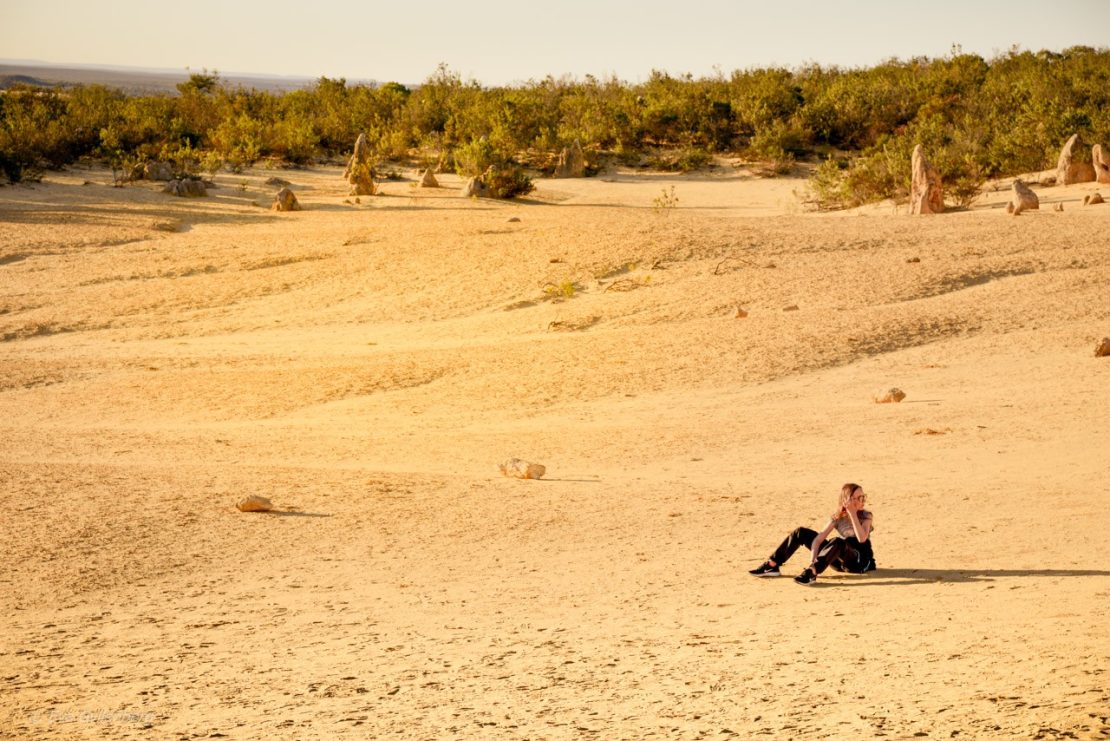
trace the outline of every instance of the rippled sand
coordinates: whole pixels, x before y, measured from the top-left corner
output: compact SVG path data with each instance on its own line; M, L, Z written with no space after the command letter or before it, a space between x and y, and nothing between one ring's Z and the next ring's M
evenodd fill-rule
M338 168L283 172L306 210L273 214L266 171L222 176L209 199L171 199L149 183L112 189L108 172L74 169L34 186L0 187L0 546L0 738L287 737L729 738L754 736L1099 737L1110 733L1106 479L1110 464L1110 358L1094 358L1096 341L1110 334L1110 205L1081 207L1093 185L1041 189L1042 211L1007 217L1001 190L964 212L912 219L888 204L830 216L804 213L795 194L803 180L760 180L728 167L711 176L620 174L586 180L544 181L521 203L460 199L451 175L434 191L387 181L380 196L348 199ZM863 483L875 513L878 572L865 576L827 574L812 588L746 575L795 525L820 525L844 481ZM496 465L514 456L546 465L543 481L503 479ZM233 505L251 493L272 498L279 513L240 514ZM872 396L895 385L908 394L902 404L873 404Z

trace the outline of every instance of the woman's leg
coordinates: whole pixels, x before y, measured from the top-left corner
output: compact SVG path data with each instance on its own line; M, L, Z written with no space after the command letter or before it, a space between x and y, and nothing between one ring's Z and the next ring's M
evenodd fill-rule
M832 563L842 564L849 547L847 541L841 538L834 538L823 543L817 558L811 566L816 574L820 574Z
M854 538L849 538L841 559L845 570L851 573L863 573L873 569L873 553L870 542L861 543Z
M788 560L799 547L804 546L808 548L812 547L813 542L817 535L816 531L802 527L798 527L793 532L788 535L768 560L772 564L780 566Z

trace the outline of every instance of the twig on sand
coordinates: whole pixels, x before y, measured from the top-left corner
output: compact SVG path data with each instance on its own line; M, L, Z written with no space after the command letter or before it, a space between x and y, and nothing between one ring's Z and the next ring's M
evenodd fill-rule
M713 272L713 275L722 275L721 267L730 260L740 262L751 267L759 267L753 262L743 258L733 257L726 258L718 263Z

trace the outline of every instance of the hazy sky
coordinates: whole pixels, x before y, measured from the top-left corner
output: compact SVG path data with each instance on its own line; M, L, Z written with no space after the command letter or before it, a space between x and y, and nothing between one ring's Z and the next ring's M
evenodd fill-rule
M180 4L159 0L0 0L0 58L174 69L217 69L221 71L421 82L443 61L465 78L496 85L552 75L616 75L627 81L642 81L654 69L700 76L741 68L812 63L865 67L890 57L944 56L954 44L988 58L1015 45L1031 50L1110 45L1110 0L934 0L918 3L895 0L765 0L565 0L540 3L523 0L334 0L189 0Z

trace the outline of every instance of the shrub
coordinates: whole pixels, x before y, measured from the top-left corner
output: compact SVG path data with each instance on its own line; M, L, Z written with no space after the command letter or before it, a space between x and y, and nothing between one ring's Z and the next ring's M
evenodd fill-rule
M497 198L506 199L528 194L534 190L534 184L521 167L516 165L492 166L482 177L482 180L488 188L490 196Z
M505 159L498 155L486 137L482 137L454 149L453 154L454 164L457 174L468 177L482 175L490 167L502 163Z

